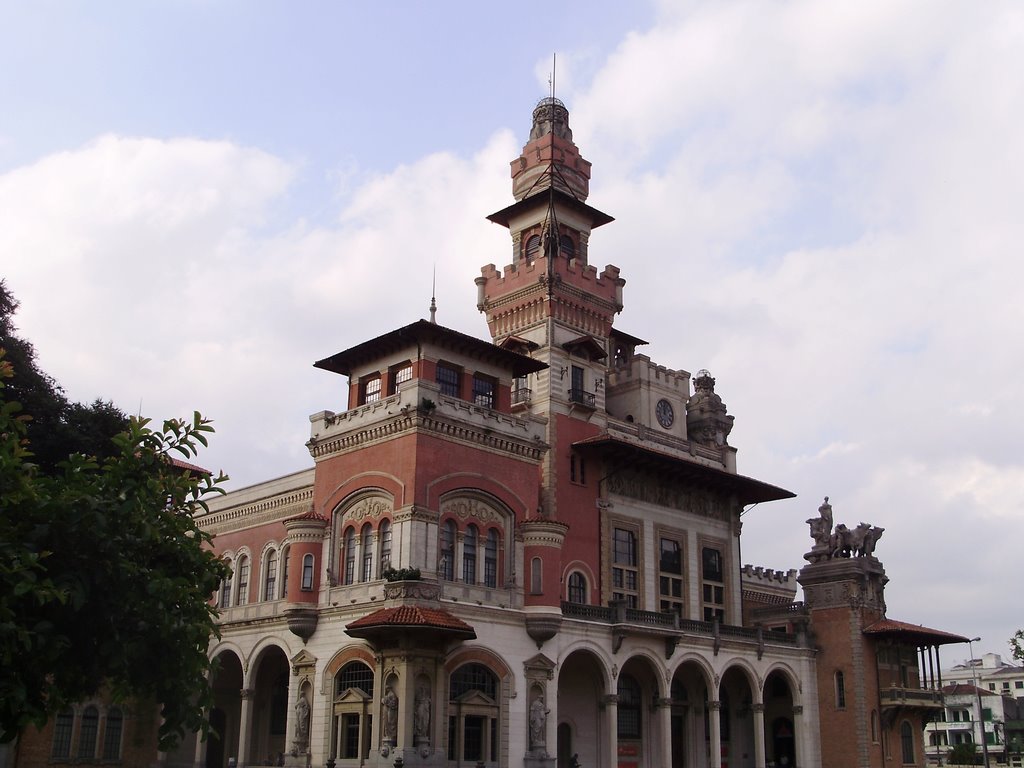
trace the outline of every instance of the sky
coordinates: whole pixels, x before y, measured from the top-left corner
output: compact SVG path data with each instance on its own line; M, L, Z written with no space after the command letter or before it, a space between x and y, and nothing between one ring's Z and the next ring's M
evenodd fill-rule
M229 473L235 488L311 466L308 415L344 408L346 380L312 367L312 362L427 315L434 269L440 324L486 338L473 280L483 265L510 262L509 232L484 218L512 202L509 165L528 138L532 106L547 93L555 54L555 93L567 104L576 145L593 166L590 203L617 218L590 240L590 263L618 265L627 284L617 328L650 341L644 352L671 369L710 369L736 423L731 436L741 473L790 489L797 499L752 507L743 517L742 560L775 569L800 568L811 543L806 522L828 494L837 523L871 522L886 529L875 553L887 568L889 617L975 637L974 651L1008 654L1007 639L1024 624L1018 586L1024 543L1024 412L1018 399L1024 373L1020 288L1024 279L1024 7L1018 3L875 0L852 2L650 2L388 3L172 0L137 3L0 0L0 273L21 305L15 323L37 349L39 363L76 400L104 399L157 420L201 411L218 429L200 464ZM944 666L969 658L967 646L943 651Z

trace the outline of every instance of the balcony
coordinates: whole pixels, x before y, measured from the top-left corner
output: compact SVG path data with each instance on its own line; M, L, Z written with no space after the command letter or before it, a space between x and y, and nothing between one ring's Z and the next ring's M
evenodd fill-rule
M590 409L596 409L596 394L581 389L574 388L568 391L568 395L570 402L580 405Z
M797 635L754 628L720 624L716 622L684 619L673 613L649 611L630 608L620 603L607 606L561 602L562 618L581 620L609 625L614 638L613 650L617 649L623 638L630 635L659 636L665 638L667 658L671 656L677 644L684 638L705 638L712 641L716 651L724 640L734 643L747 644L761 656L766 643L794 647L799 646Z
M881 690L880 695L883 717L888 721L894 719L900 710L914 710L932 712L943 710L943 696L941 691L928 689L913 688L892 686Z
M531 388L521 387L512 390L511 402L513 406L528 405L532 399L532 392Z

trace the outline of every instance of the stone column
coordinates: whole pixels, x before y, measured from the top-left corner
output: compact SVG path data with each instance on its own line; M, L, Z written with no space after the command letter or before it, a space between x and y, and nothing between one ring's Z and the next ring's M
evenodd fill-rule
M711 768L722 768L721 761L721 743L720 716L721 702L718 700L708 701L707 714L709 718L709 730L711 746L710 764Z
M617 753L617 708L618 696L613 694L604 697L607 730L606 747L608 751L608 756L606 760L602 761L602 764L610 766L617 765L618 758Z
M764 720L765 704L756 702L753 706L754 738L755 764L755 768L765 768L766 764L765 733L765 724Z
M805 768L807 765L807 752L805 744L804 723L802 722L803 706L797 705L793 707L793 716L794 742L796 754L795 757L797 768Z
M251 689L243 688L240 692L241 706L239 728L239 737L237 761L238 768L243 768L248 765L251 742L251 736L250 732L255 691Z
M661 752L661 759L660 764L666 766L671 765L672 745L671 718L672 714L670 698L658 698L655 703L656 708L658 713L657 718L658 726L660 730L660 737L659 741Z

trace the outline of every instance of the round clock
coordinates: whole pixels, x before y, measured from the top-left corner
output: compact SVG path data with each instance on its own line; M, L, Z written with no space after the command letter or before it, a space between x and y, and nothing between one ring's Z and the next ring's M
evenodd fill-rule
M656 403L655 414L658 422L663 428L668 429L674 424L674 410L672 405L667 399L661 399Z

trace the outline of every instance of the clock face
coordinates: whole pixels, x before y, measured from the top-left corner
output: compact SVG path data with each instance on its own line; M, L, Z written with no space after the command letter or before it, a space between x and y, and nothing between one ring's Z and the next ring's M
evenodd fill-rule
M660 425L664 428L669 429L674 422L674 410L672 405L667 399L660 399L656 405L656 417Z

